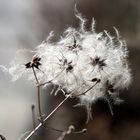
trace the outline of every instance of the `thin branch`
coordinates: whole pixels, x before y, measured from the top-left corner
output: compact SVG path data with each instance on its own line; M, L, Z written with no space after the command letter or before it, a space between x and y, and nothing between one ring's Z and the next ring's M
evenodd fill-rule
M73 92L72 92L68 95L66 95L64 99L58 104L59 105L55 107L52 111L53 112L50 112L43 120L41 111L40 96L40 88L43 84L44 85L48 83L51 83L51 81L58 77L62 73L64 69L57 75L56 74L55 78L49 81L42 84L41 85L39 81L35 70L33 66L32 68L33 72L37 85L38 101L38 105L39 113L41 121L38 125L38 126L35 127L35 122L33 123L34 129L35 130L32 130L29 134L24 140L27 140L33 136L31 135L34 135L40 127L44 126L49 129L64 133L65 131L60 130L46 126L44 124L59 108L63 105L65 101L69 99L71 97L72 97ZM93 88L99 81L97 81L94 85L83 93L81 94L84 94ZM81 131L74 132L74 133L78 133L85 132L85 129L84 129Z
M32 114L33 127L33 131L36 127L35 118L35 105L33 105L31 106ZM64 132L66 131L58 129L45 125L42 125L46 127L45 128L50 130L63 133ZM86 129L85 128L79 131L75 131L71 133L77 134L81 133L86 132ZM37 135L35 132L36 139L38 139Z
M42 126L43 126L44 121L45 122L58 110L61 106L62 105L63 105L66 100L70 98L73 93L72 93L68 95L58 104L59 105L55 108L54 109L49 115L45 116L47 117L43 120L43 123L40 123L39 124L34 130L30 132L30 134L24 139L27 140Z
M36 74L34 67L32 67L32 68L36 82L37 86L36 85L37 89L37 93L38 99L37 97L38 101L38 107L40 119L42 120L42 113L41 108L40 95L40 90L39 81Z
M39 81L36 74L34 67L32 67L33 73L37 84L39 84Z
M38 97L38 106L40 119L42 119L42 113L41 108L40 95L40 87L38 85L37 89Z

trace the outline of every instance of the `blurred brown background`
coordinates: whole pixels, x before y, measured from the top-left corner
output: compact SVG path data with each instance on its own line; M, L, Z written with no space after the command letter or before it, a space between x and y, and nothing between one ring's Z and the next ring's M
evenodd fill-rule
M57 39L68 26L78 27L78 21L74 15L74 5L77 4L78 10L88 19L87 26L89 30L92 17L94 17L96 21L96 31L99 32L107 29L113 36L114 34L113 25L119 30L122 37L126 40L130 53L129 61L133 76L133 82L129 89L121 92L120 97L126 101L122 104L113 106L115 115L112 117L109 112L107 104L102 100L97 101L93 106L93 120L86 125L85 123L86 117L86 113L84 108L73 108L72 105L76 104L77 100L71 100L62 106L52 118L48 121L48 125L59 129L66 130L69 125L73 124L79 130L87 126L88 132L85 134L74 134L66 137L65 140L77 140L75 139L84 140L140 140L140 94L139 92L140 88L139 84L140 80L140 75L139 73L140 65L140 1L138 0L29 0L14 0L10 1L6 0L0 0L0 65L8 65L14 57L17 50L22 49L33 49L45 39L51 30L53 30ZM0 134L2 134L9 140L16 140L25 132L32 129L31 104L37 104L36 101L37 101L35 92L34 83L28 83L26 79L23 79L15 83L10 83L10 77L1 71L0 72ZM42 90L42 105L44 113L49 113L63 98L60 94L56 97L47 95L47 89ZM61 134L58 132L47 130L42 128L40 132L39 131L40 140L56 140ZM29 54L25 52L22 57L22 61L30 57ZM36 139L32 136L32 140Z

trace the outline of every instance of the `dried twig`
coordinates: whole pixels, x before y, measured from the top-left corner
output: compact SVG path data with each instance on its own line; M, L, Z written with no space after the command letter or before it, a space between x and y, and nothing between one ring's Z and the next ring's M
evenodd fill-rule
M37 87L36 85L37 89L38 101L38 107L40 119L42 122L42 113L41 108L40 95L40 88L39 84L40 84L35 71L34 67L32 67L33 73L36 81Z
M45 117L45 120L44 118L40 124L39 122L39 125L32 131L30 133L25 139L26 140L28 140L40 127L43 126L44 123L57 111L61 106L62 105L63 105L65 101L69 99L73 93L72 93L68 95L58 104L59 105L55 108L54 109L50 114ZM43 123L42 124L42 122L43 122Z

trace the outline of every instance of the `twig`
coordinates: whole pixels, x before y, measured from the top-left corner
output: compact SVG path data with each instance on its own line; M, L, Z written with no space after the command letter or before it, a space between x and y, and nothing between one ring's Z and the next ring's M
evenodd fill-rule
M41 107L40 96L40 87L48 83L52 83L50 82L52 81L60 75L63 71L63 69L57 76L56 74L55 78L49 81L42 84L40 84L40 83L37 76L36 72L33 66L32 67L33 72L36 82L37 86L38 100L38 106L40 118L41 120L39 121L42 121L38 124L39 125L35 127L35 123L34 119L35 119L33 116L33 124L34 130L32 130L29 134L24 140L29 140L27 139L31 138L32 134L33 136L41 126L45 126L46 128L60 132L65 133L65 131L60 130L46 126L43 124L58 110L61 106L62 105L63 105L65 101L69 99L71 97L72 97L73 92L69 93L71 94L66 95L64 99L58 104L59 105L55 107L52 111L53 112L51 112L43 119L41 111ZM93 88L99 81L95 81L97 82L91 87L81 94L84 94ZM81 131L74 132L74 133L78 133L85 132L85 129L84 129ZM33 107L32 109L32 115L33 113Z
M32 67L33 73L35 77L36 83L39 84L39 81L36 74L34 67Z
M38 99L37 97L38 101L38 107L40 119L42 120L42 113L41 108L40 95L40 88L39 84L40 84L35 71L34 67L32 67L33 73L36 81L37 87L36 85L37 89L37 93Z
M34 131L36 127L35 118L35 105L33 105L31 106L32 112L32 117L33 125L33 129ZM63 130L57 129L47 125L44 125L44 122L43 125L41 126L43 126L47 129L61 133L66 132ZM88 130L85 128L79 131L74 131L71 133L75 134L78 134L86 132ZM34 135L35 135L37 140L38 140L38 137L35 131ZM28 131L27 133L29 133ZM22 135L21 137L23 137ZM25 132L25 134L26 134L26 133ZM20 139L20 138L19 137L19 139Z
M43 120L43 123L38 123L40 124L32 131L31 130L30 134L24 139L27 140L42 126L43 126L44 121L45 123L58 109L62 106L60 105L64 105L63 104L66 100L70 98L73 93L72 93L68 95L58 104L59 105L55 108L54 109L49 115L45 116L47 117Z

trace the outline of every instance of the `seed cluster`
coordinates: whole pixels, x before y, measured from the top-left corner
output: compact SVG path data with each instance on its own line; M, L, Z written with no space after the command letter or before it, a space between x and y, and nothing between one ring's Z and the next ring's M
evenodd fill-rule
M37 69L37 75L41 83L42 82L51 81L55 85L62 87L67 93L74 92L72 94L80 99L80 103L85 105L89 111L89 108L94 101L101 97L105 97L107 93L109 95L108 97L118 93L120 90L128 87L131 81L131 75L127 60L128 55L128 51L124 40L122 40L116 28L114 28L116 33L116 37L112 37L107 31L100 33L96 33L94 29L95 21L93 20L90 31L87 31L85 25L86 21L77 11L76 17L80 19L81 23L80 25L80 29L76 29L71 27L66 30L61 38L58 42L51 42L52 33L47 40L37 47L35 57L33 57L32 61L25 64L25 68L29 68L34 67ZM29 71L24 70L29 76L32 75ZM13 76L16 75L11 73Z

